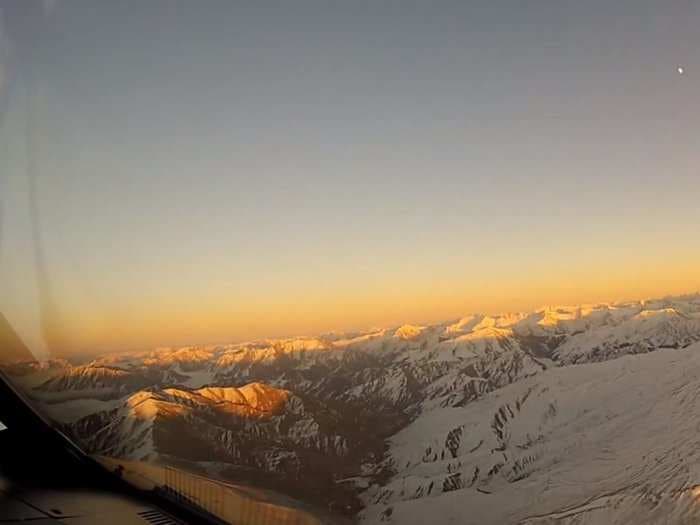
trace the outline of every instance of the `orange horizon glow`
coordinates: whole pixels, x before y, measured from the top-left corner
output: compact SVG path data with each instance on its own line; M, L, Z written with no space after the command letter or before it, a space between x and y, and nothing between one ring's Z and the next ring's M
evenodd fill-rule
M636 268L634 272L624 268L601 270L550 270L545 274L529 274L527 282L519 282L514 278L491 282L454 283L449 279L436 279L409 284L395 283L370 289L310 291L303 295L273 296L240 298L237 302L224 295L204 294L179 303L166 293L157 299L137 301L118 308L84 309L61 310L61 337L67 348L57 352L64 355L153 348L163 346L228 343L260 339L318 335L327 332L346 332L395 327L405 323L426 325L449 321L473 313L492 315L513 312L530 312L545 306L623 302L695 293L700 289L700 276L692 264L666 267L665 272L653 265Z
M0 118L0 204L3 211L0 253L0 310L32 351L72 354L173 345L216 343L441 322L475 313L528 312L547 305L625 301L695 292L700 289L697 120L699 67L691 50L696 24L680 7L660 16L651 8L632 16L621 6L593 12L577 4L541 15L523 5L514 9L457 7L453 10L360 9L351 17L336 9L271 13L251 6L248 16L231 7L201 11L202 23L192 23L186 11L170 10L167 25L153 8L140 13L106 4L101 9L62 8L62 31L36 31L38 53L17 54L33 74L18 76Z

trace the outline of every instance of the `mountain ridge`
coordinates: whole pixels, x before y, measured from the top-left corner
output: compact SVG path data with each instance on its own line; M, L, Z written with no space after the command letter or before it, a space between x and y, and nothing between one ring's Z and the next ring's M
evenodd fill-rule
M634 405L627 391L639 392L648 408L652 402L628 368L639 367L641 379L654 377L644 363L667 364L669 371L679 369L675 359L688 359L688 367L695 367L694 353L700 353L700 295L645 301L542 308L533 312L499 316L473 315L432 325L405 325L381 330L217 345L198 345L107 355L77 366L63 364L43 369L50 379L31 383L31 373L17 376L53 417L92 452L131 459L177 458L217 465L237 482L242 480L283 491L348 515L358 515L367 523L434 519L415 506L431 510L433 500L444 498L459 509L451 494L462 494L479 509L479 497L507 493L512 483L526 486L538 478L532 472L555 472L556 464L569 464L573 472L583 468L557 447L583 447L605 456L604 443L625 429L598 423L623 417L587 402L598 394L593 385L608 393L611 405L618 398ZM689 405L672 393L686 388L677 374L669 377L669 388L660 392L672 413L689 413ZM514 503L511 516L482 510L479 523L538 522ZM565 414L580 412L604 437L570 437L550 425L572 430L581 426ZM612 506L592 515L616 516L613 503L625 506L640 494L623 490L622 500L606 498L602 484L589 496ZM563 491L560 508L541 508L541 516L552 516L566 508L586 508L583 501ZM649 455L650 442L642 442L643 422L630 420L641 432L628 438ZM575 395L561 385L568 381L581 390ZM611 459L617 466L626 456L620 453ZM401 444L401 439L418 428L414 437ZM682 421L670 418L666 424L683 426ZM495 397L504 401L497 407L489 405ZM686 479L683 491L694 481Z

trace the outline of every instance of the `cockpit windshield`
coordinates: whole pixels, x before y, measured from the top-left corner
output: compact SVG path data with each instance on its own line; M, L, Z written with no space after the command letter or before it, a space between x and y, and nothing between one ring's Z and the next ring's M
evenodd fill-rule
M109 470L147 491L158 487L236 523L327 523L465 523L494 524L685 523L699 518L700 464L696 394L700 389L700 259L697 155L700 4L684 1L555 2L291 2L0 0L0 366L4 377L60 432Z

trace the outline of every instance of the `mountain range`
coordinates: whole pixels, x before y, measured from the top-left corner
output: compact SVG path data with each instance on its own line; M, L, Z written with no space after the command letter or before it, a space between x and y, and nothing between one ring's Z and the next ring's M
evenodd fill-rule
M529 314L477 315L430 326L410 325L366 332L108 354L78 365L60 361L39 364L19 363L4 368L58 425L91 453L128 459L165 462L189 462L213 476L270 488L368 523L574 524L688 522L700 518L696 499L700 491L700 295L648 301L543 308Z

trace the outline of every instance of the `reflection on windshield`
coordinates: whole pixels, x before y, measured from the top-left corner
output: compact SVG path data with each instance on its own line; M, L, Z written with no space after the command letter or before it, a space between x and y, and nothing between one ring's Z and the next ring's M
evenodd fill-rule
M293 525L320 525L323 521L302 510L290 507L288 500L281 505L277 504L264 491L215 482L209 479L166 466L102 457L97 457L98 461L111 471L115 472L134 486L147 491L156 490L200 508L229 523L248 523L258 525L286 524Z

